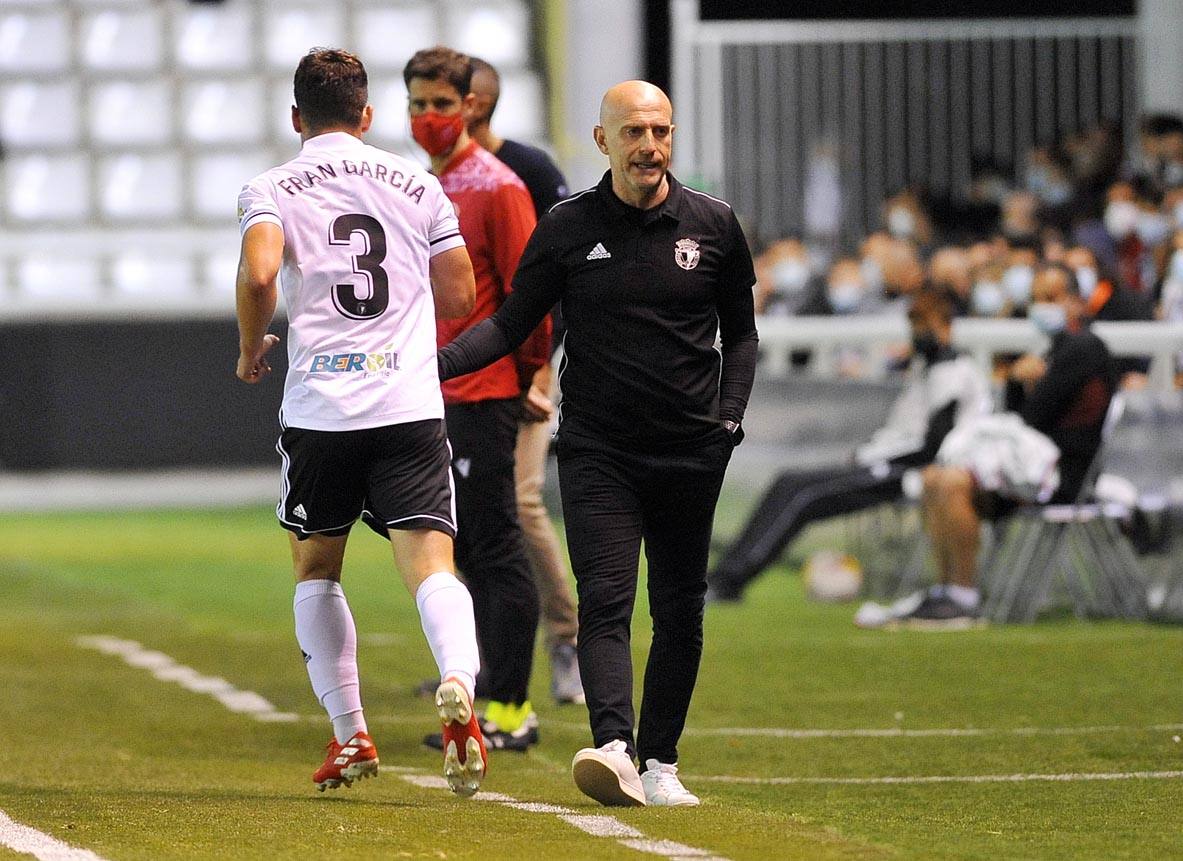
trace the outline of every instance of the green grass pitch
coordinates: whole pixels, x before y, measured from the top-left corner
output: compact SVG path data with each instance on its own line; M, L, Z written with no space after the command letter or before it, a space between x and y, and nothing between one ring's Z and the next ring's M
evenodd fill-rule
M539 650L532 696L542 721L542 744L527 755L494 752L485 790L590 816L609 815L610 836L592 836L550 811L461 798L412 781L438 774L438 755L418 743L434 726L432 708L411 689L434 671L410 598L391 568L388 545L359 528L347 557L345 585L358 622L363 694L384 767L380 778L321 796L309 781L330 732L308 685L291 628L291 585L286 540L266 506L244 510L0 516L0 810L12 819L109 859L236 858L623 859L648 857L619 835L636 831L666 856L748 859L887 858L1183 858L1183 779L1162 774L1183 770L1183 628L1054 619L1036 625L948 634L860 632L851 623L853 608L806 602L798 580L782 566L757 582L745 604L708 609L704 664L681 750L683 778L704 800L698 810L602 809L578 793L569 777L570 757L589 741L583 707L551 704L545 658ZM96 633L130 639L299 715L295 722L263 723L106 654L76 646L76 637ZM649 642L643 591L633 632L638 658ZM742 514L743 504L731 499L719 513L722 531ZM976 780L1005 775L1061 775L1060 780ZM876 736L879 729L939 731Z

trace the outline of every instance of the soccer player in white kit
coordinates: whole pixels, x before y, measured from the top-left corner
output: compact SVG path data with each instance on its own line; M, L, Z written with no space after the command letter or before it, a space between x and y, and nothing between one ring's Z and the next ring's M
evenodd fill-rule
M359 516L390 540L397 566L416 601L422 626L442 679L435 699L445 738L445 775L454 793L474 795L487 768L485 745L471 703L479 661L471 597L454 573L455 508L437 365L435 319L466 316L475 301L473 272L452 205L435 177L414 162L362 143L372 121L365 69L357 57L340 50L315 49L302 59L295 73L292 123L303 144L299 156L248 181L239 198L241 250L236 299L240 336L239 379L256 384L271 370L265 355L280 339L267 331L277 304L277 279L283 290L289 320L288 369L280 418L283 471L278 517L290 538L296 582L294 605L296 634L314 690L333 723L327 758L312 778L321 791L377 774L378 756L364 720L356 660L356 630L340 581L347 535Z

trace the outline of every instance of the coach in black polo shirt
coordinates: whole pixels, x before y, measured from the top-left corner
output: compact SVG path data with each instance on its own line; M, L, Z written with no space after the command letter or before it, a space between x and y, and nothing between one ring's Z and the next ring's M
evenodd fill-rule
M577 785L588 795L608 805L696 805L699 800L683 787L676 774L677 750L701 658L706 566L714 509L731 450L743 435L740 426L753 381L757 341L753 309L754 270L742 230L728 204L682 186L668 171L673 129L669 99L653 85L635 80L612 87L604 97L594 139L611 166L599 185L558 204L541 219L519 263L511 295L496 314L456 339L439 353L443 379L473 371L513 349L560 299L567 320L558 439L559 474L569 552L579 591L579 658L595 746L578 752L572 764ZM630 630L642 539L645 545L653 636L635 745ZM639 775L632 759L638 754L644 773Z

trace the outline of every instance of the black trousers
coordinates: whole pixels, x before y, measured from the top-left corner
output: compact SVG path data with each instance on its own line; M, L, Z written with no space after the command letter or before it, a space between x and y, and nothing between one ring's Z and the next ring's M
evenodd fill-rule
M705 578L713 516L733 442L722 427L688 452L640 453L560 433L557 451L565 528L579 599L578 657L595 746L623 739L644 765L650 757L669 764L678 761L677 749L697 677L702 651ZM630 634L642 540L648 564L648 592L653 635L645 673L639 725L634 738L633 679Z
M788 471L780 474L763 496L738 537L727 550L709 577L712 587L723 597L737 597L744 587L776 559L805 526L817 520L858 511L903 496L901 481L906 468L902 466L889 466L887 473L875 472L865 467L845 466L803 471Z
M539 610L537 590L525 553L522 531L518 520L514 476L514 458L520 406L515 398L445 406L445 417L452 454L458 532L455 543L455 559L472 595L478 639L482 656L481 693L496 701L518 705L527 700Z

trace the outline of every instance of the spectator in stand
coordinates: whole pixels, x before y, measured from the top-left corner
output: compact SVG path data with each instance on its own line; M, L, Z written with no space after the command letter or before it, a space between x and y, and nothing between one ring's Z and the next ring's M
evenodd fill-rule
M1076 243L1090 247L1103 266L1116 272L1118 281L1124 287L1136 293L1149 293L1153 279L1152 246L1167 239L1159 219L1154 216L1157 206L1146 189L1133 182L1119 181L1111 185L1107 192L1107 202L1101 224L1087 222L1076 227Z
M1085 316L1091 320L1147 320L1152 318L1152 310L1145 298L1131 292L1116 282L1112 275L1101 268L1093 251L1085 246L1074 246L1065 252L1064 263L1075 275L1080 295L1085 304Z
M1000 220L1000 232L1010 242L1027 242L1038 240L1041 224L1039 219L1040 207L1040 199L1031 191L1022 190L1009 193L1003 202Z
M1040 262L1040 249L1037 237L1026 237L1012 240L1006 257L1007 264L1002 276L1002 284L1012 316L1022 316L1031 300L1031 294L1035 268Z
M884 310L897 312L903 314L907 309L909 300L926 284L926 273L915 244L905 240L896 240L891 242L882 258L883 294L886 301Z
M1171 187L1183 184L1183 118L1173 114L1158 113L1145 116L1140 123L1140 151L1127 167L1125 174L1130 178L1142 178L1152 184L1157 191L1162 192Z
M955 316L967 316L972 311L972 299L973 279L971 273L970 258L966 249L956 246L945 246L935 252L929 263L929 280L932 286L947 297L952 304Z
M813 297L816 290L813 279L809 252L804 243L793 237L772 242L754 261L757 280L755 291L755 308L757 314L788 315L799 313L817 313L816 309L811 310L807 305L814 306L816 302Z
M973 317L992 318L1006 317L1010 315L1010 306L1001 281L1005 270L1001 264L987 260L976 267L973 271L973 286L971 296L971 308Z
M911 241L923 249L931 246L933 239L933 222L917 192L908 188L885 201L883 205L883 218L887 231L893 239Z
M1049 437L1059 450L1060 483L1050 501L1055 503L1075 501L1101 442L1101 430L1114 388L1110 357L1103 341L1088 330L1084 305L1071 270L1055 264L1041 266L1036 273L1030 317L1052 340L1046 356L1025 355L1011 365L1006 390L1006 408L1019 414L1025 423ZM1003 516L1018 506L1015 500L981 490L971 470L960 466L930 465L923 472L925 529L931 539L938 570L938 582L905 621L917 626L959 628L975 623L979 614L980 597L976 579L981 519Z
M951 348L952 305L944 294L926 289L913 297L908 314L912 335L912 358L907 385L893 406L886 425L854 453L854 464L813 470L789 470L780 474L765 494L741 532L709 575L714 600L739 601L745 586L778 557L806 525L818 520L860 510L902 497L901 477L908 468L930 463L944 437L959 419L989 411L991 401L989 385L972 359L961 357Z

